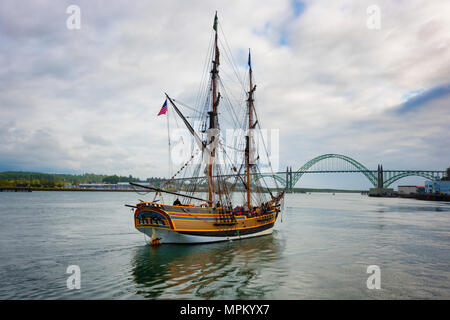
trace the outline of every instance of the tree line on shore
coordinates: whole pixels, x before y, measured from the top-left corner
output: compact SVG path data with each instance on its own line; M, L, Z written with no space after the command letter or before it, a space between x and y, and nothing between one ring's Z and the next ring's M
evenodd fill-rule
M0 187L41 187L48 188L61 187L69 185L75 185L91 183L99 183L116 184L119 182L139 182L141 180L131 175L127 176L111 175L103 175L88 173L78 175L66 174L56 174L33 172L13 172L10 171L6 172L0 172ZM158 184L165 179L162 178L153 177L145 179L146 181L154 184Z

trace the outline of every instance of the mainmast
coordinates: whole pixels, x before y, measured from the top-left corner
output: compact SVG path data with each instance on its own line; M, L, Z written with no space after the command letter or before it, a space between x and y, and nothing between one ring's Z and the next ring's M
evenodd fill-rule
M218 124L217 117L217 107L219 103L220 95L218 92L217 81L219 70L218 71L219 61L218 36L217 29L217 24L218 20L216 11L213 28L215 31L214 54L213 66L211 71L212 87L212 111L208 112L210 121L209 122L210 136L209 147L210 157L208 163L208 202L212 205L214 201L214 191L213 172L213 168L215 153L215 139L216 129Z
M252 158L252 149L250 145L252 140L252 133L253 125L252 121L253 105L253 93L257 86L253 87L253 86L250 50L249 48L248 66L249 64L249 93L247 103L248 101L248 132L246 137L245 160L246 169L247 191L247 204L249 211L251 208L251 181L250 168L253 163Z

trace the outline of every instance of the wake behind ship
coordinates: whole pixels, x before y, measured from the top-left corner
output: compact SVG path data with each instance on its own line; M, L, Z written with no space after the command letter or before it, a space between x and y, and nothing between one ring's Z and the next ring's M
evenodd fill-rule
M279 187L275 179L266 145L262 138L260 123L255 108L255 87L253 78L250 51L248 57L248 72L245 76L247 82L236 76L244 99L238 100L230 93L231 89L219 75L220 58L219 43L221 43L227 61L231 63L232 72L238 73L230 51L217 36L220 29L216 12L213 27L213 40L208 53L209 59L206 70L209 76L205 78L205 85L201 86L196 107L189 107L193 112L192 116L186 118L179 107L182 103L166 95L166 100L159 114L168 117L168 102L191 137L193 145L188 159L163 187L151 187L130 183L156 192L153 201L143 201L136 204L134 212L134 221L136 229L150 237L153 245L165 243L204 243L240 239L271 234L280 212L281 202L284 197L284 190ZM240 130L241 134L231 146L229 141L224 142L222 132L226 130ZM192 183L182 185L179 192L168 187L182 176ZM163 194L172 194L179 198L172 204L164 203ZM262 177L260 165L265 158L266 174ZM198 119L196 128L187 118Z

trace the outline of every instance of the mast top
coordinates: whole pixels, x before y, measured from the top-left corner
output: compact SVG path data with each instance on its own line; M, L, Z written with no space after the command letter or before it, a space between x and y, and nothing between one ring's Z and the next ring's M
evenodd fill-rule
M215 14L213 26L213 28L217 33L217 25L218 21L217 12L216 10Z

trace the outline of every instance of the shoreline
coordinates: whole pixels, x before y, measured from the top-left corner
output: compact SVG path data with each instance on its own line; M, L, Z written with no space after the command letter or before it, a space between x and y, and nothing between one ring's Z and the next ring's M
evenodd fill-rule
M56 188L34 187L0 187L0 192L21 192L44 191L54 191L58 192L62 191L79 192L133 192L140 191L153 193L156 191L150 191L146 189L139 189L135 190L131 189L97 189L75 188ZM365 192L362 190L345 190L323 189L306 189L294 190L287 192L290 193L303 194L314 193L358 193ZM184 191L182 190L174 190L177 191Z

